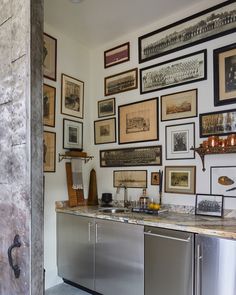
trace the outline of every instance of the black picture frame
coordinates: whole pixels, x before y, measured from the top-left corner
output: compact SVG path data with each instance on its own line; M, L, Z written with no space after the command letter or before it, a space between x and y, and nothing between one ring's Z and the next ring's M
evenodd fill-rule
M99 120L95 120L94 123L94 141L95 145L100 144L116 143L116 118L109 118L107 119Z
M55 112L56 106L56 88L52 86L45 83L43 85L43 125L46 126L51 127L55 127L55 120L56 116Z
M126 43L119 45L104 52L104 68L106 68L129 61L130 59L130 44L131 43L127 42Z
M63 122L63 149L65 149L81 151L83 150L83 123L78 121L66 119L64 117Z
M43 74L44 78L46 78L55 81L57 80L57 39L50 35L46 33L43 34L44 39L43 54Z
M48 131L44 131L43 134L43 165L44 165L43 169L44 173L48 173L46 172L52 173L56 172L56 133L54 132Z
M198 194L196 195L195 204L195 215L209 216L216 217L223 217L223 210L224 202L224 198L222 195L218 195L214 194L215 195L207 194ZM213 200L211 200L211 198L217 198L218 200L219 201ZM198 203L200 197L201 201ZM200 207L199 209L199 204L201 204ZM212 210L216 209L215 210L215 211Z
M110 116L114 116L116 113L116 104L114 96L113 98L106 99L98 101L98 118L108 117Z

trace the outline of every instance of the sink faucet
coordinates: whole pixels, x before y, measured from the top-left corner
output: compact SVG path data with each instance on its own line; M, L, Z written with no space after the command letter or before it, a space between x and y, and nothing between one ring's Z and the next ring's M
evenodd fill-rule
M124 199L123 197L124 201L124 207L128 207L130 203L129 204L128 197L128 191L127 186L121 183L117 188L117 193L118 193L120 192L120 188L124 188Z

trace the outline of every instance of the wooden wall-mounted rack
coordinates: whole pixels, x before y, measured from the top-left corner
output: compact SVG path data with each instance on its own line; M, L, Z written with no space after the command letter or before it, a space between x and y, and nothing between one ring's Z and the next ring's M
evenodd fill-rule
M88 161L93 159L95 157L91 156L88 156L86 152L76 151L68 151L62 154L60 152L58 155L58 162L60 162L65 159L68 159L79 158L87 163Z

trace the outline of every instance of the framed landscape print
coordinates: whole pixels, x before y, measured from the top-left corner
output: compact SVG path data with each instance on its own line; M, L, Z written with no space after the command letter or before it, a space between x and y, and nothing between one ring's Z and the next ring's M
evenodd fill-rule
M138 188L146 188L147 186L147 170L115 170L117 171L113 171L113 186L116 187Z
M161 96L161 121L165 121L183 119L187 118L196 117L198 114L197 108L198 90L196 89L192 89L190 90L184 91L170 94Z
M230 33L235 32L236 28L236 17L235 19L236 4L234 0L230 0L217 5L171 24L152 32L139 37L139 63L140 63L186 48Z
M195 157L195 152L192 150L190 150L191 147L195 147L195 124L193 123L188 123L186 124L182 124L176 125L166 126L166 160L175 160L194 159Z
M149 66L145 68L140 69L140 93L142 94L177 86L195 82L207 79L207 50L202 50L170 60L154 65Z
M137 68L135 68L130 70L104 78L104 88L105 96L112 95L114 94L132 90L137 88L138 86L138 72Z
M233 110L226 110L217 112L205 113L199 115L200 137L208 137L214 135L225 135L233 133L236 133L236 109L231 109Z
M159 185L160 183L160 173L158 172L151 172L151 185Z
M214 65L214 106L236 103L236 43L230 45L217 49L213 51Z
M109 98L104 100L98 101L98 116L99 118L104 117L116 115L115 114L116 111L115 98Z
M165 192L167 193L188 194L195 194L196 188L196 166L165 166Z
M55 172L56 170L55 166L56 164L56 133L54 132L44 131L43 136L43 156L44 172Z
M94 140L95 144L99 144L112 143L116 142L116 122L115 118L111 118L113 119L107 119L94 121Z
M43 122L44 126L55 127L55 110L56 92L56 88L46 84L44 84L43 87Z
M129 143L150 141L159 140L159 131L158 108L158 98L153 98L155 99L151 99L133 103L119 106L118 111L119 133L119 144L124 144Z
M45 33L44 34L44 38L43 57L43 65L44 77L52 80L56 81L57 77L57 39Z
M195 214L198 215L213 216L218 217L222 217L223 215L223 196L221 195L200 194L199 194L197 194L196 197Z
M129 61L130 57L130 44L128 41L127 43L117 46L104 52L104 68L107 68L124 62Z
M83 151L83 123L81 122L65 119L63 119L63 149L67 149Z
M84 82L81 81L77 79L64 74L63 73L61 77L62 81L62 85L61 102L61 113L67 115L80 118L83 118L84 100Z

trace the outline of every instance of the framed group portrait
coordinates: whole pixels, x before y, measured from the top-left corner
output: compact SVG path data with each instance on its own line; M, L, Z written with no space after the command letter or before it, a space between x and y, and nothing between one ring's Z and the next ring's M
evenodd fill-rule
M43 58L43 69L44 77L48 79L50 79L56 81L57 77L57 39L45 33L44 34Z
M83 123L81 122L75 121L73 120L63 119L63 149L77 150L82 151L83 149Z
M55 118L56 92L56 88L46 84L44 84L43 87L43 122L44 126L55 127Z
M99 118L111 116L115 115L116 111L115 98L108 98L110 99L106 99L98 101L98 116Z
M196 197L195 210L195 214L198 215L210 216L221 217L223 216L223 201L224 199L222 195L218 195L202 194L197 194Z
M111 49L105 51L104 54L104 68L107 68L124 62L129 61L130 57L130 43L128 42L123 44L122 44Z
M94 121L94 143L97 144L101 144L112 143L116 142L116 121L115 117L110 119L98 120Z
M43 134L43 158L44 172L55 172L56 170L56 133L54 132L44 131Z
M116 187L138 188L146 188L147 186L147 170L117 170L113 171L113 186Z

